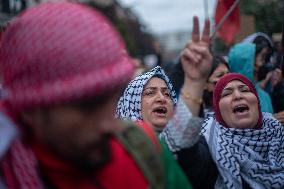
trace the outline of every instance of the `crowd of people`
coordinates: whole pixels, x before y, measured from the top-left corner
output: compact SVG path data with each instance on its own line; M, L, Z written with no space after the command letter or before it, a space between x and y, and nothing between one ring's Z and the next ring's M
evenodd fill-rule
M179 61L170 72L165 72L161 66L142 71L137 69L137 63L129 55L120 34L112 25L110 21L96 9L81 4L62 2L40 4L25 11L8 24L1 36L0 47L0 68L3 79L3 86L0 104L0 188L21 189L57 188L62 189L148 189L191 189L223 188L234 189L255 189L284 188L284 88L282 56L275 48L269 37L263 33L253 34L231 48L226 57L210 52L210 20L205 20L203 31L199 31L199 18L194 16L192 37L180 54Z

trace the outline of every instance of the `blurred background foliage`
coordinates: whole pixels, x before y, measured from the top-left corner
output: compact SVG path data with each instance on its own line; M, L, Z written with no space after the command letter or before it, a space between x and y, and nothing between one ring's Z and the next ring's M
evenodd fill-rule
M252 15L253 15L255 19L255 23L256 31L260 31L266 33L271 36L273 33L277 33L282 32L282 22L284 11L284 1L282 0L244 0L240 1L241 14Z

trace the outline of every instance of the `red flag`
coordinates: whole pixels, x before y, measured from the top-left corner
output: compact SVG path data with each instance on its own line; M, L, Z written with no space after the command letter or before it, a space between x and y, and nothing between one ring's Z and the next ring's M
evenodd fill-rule
M222 38L226 43L228 45L232 43L236 34L239 32L240 26L240 9L238 4L233 10L219 30L218 33L220 38ZM215 15L215 21L216 25L218 25L224 16L233 4L234 4L235 0L218 0Z

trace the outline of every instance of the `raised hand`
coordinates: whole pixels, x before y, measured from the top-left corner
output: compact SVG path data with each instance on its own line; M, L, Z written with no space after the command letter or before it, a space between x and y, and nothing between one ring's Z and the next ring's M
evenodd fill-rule
M212 61L212 56L209 49L210 37L210 22L207 18L205 21L204 27L201 37L200 35L199 26L199 22L198 17L194 16L193 18L193 22L192 41L188 42L185 48L182 52L181 55L181 59L183 67L185 73L185 77L186 77L191 80L198 81L196 80L202 81L206 81L211 69Z

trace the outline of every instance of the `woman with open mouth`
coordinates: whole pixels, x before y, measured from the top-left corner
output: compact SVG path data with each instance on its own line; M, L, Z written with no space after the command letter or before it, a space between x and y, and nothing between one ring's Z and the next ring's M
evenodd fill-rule
M118 104L116 112L116 116L126 120L130 120L135 122L146 131L149 131L148 127L152 127L157 135L163 133L163 130L169 121L172 117L174 113L174 106L176 105L177 101L176 95L173 89L172 85L164 71L159 65L151 70L134 78L128 85L123 94L120 98ZM168 159L165 166L167 177L169 188L182 188L187 187L186 183L188 182L183 172L174 159L168 148L169 146L165 144L165 141L160 137L161 141L157 143L162 147L161 150L164 156L164 159ZM152 139L159 138L154 135ZM201 123L197 126L197 127L201 127ZM196 138L199 133L196 134ZM186 184L180 184L184 182ZM178 181L179 185L176 184Z
M209 19L205 21L202 35L199 31L199 22L197 17L193 17L193 27L192 40L189 42L181 53L181 61L184 72L184 80L178 100L170 80L161 68L157 67L137 77L130 82L120 99L117 108L117 117L134 121L138 121L142 127L149 124L155 130L159 137L162 144L177 156L177 159L183 159L178 157L180 153L184 157L182 165L180 164L193 187L202 189L212 185L216 180L217 170L216 166L212 160L201 166L205 167L194 166L194 162L197 166L199 160L194 158L193 154L195 150L191 150L189 154L187 149L196 149L196 145L199 147L200 132L203 119L198 117L201 108L203 91L212 66L212 56L209 50L209 44L210 24ZM211 178L207 176L207 170L213 170ZM173 178L179 177L172 173ZM208 149L206 143L203 146ZM208 159L211 158L209 153Z
M261 110L259 98L255 88L251 81L241 74L235 73L230 73L223 76L216 84L213 95L213 105L215 113L215 117L209 117L204 123L201 132L205 139L208 146L207 155L204 153L199 156L199 163L204 165L204 161L209 161L205 157L210 155L217 166L219 175L215 183L215 188L225 188L244 189L251 188L256 189L279 188L284 188L284 150L284 128L279 121L274 118L270 113L262 113ZM180 162L184 161L182 155L178 155Z
M175 104L177 103L177 99L171 83L161 67L157 66L148 72L142 74L131 81L125 90L118 103L117 112L118 117L125 119L130 119L134 121L142 120L154 128L155 131L159 133L163 130L167 123L172 117Z

